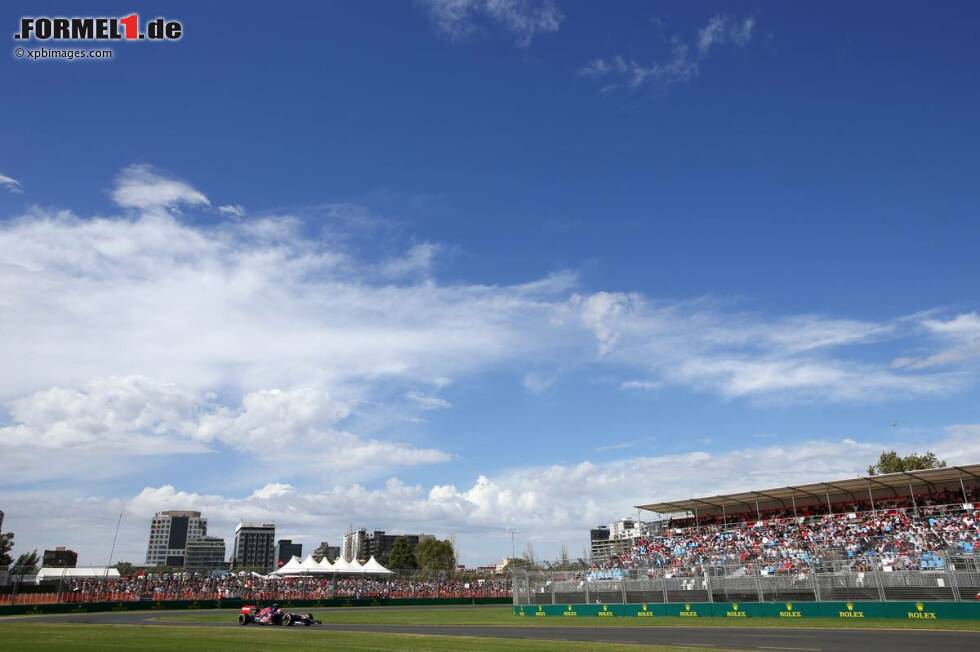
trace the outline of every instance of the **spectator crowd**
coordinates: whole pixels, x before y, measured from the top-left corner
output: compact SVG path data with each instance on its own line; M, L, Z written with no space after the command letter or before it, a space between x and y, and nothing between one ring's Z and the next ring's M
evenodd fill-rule
M924 497L912 508L900 500L873 506L858 502L822 510L808 510L795 515L778 512L754 514L748 519L687 519L667 524L658 531L635 539L630 548L595 566L596 572L620 569L656 569L668 577L696 574L706 566L734 566L769 574L802 572L830 565L858 570L925 570L944 567L947 556L972 556L980 551L980 509L963 502L964 495L939 493ZM966 495L971 500L978 498L975 490Z

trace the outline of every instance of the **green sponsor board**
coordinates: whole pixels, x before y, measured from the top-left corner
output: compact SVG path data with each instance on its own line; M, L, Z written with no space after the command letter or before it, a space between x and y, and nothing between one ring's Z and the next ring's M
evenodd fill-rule
M711 605L713 617L738 619L751 618L758 618L766 616L765 605L761 603L732 601L733 602L718 602Z
M514 606L514 614L519 617L528 618L552 617L565 618L596 617L601 618L646 618L652 620L665 617L693 619L706 617L735 619L760 618L783 620L802 620L815 618L856 620L888 618L928 622L946 619L980 619L980 602L836 602L787 602L762 603L751 602L614 604L569 604Z

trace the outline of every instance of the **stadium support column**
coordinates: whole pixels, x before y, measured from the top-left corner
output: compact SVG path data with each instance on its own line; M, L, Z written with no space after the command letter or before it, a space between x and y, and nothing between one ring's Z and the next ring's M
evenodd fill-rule
M909 483L910 496L912 500L915 515L918 516L918 512L916 500L914 494L913 488L911 483Z
M833 514L831 501L829 496L829 492L825 493L825 494L827 501L829 513L832 517Z
M963 494L964 501L964 505L970 502L968 498L968 497L962 477L960 477L959 482L961 486L961 490Z
M869 496L871 503L872 509L874 514L876 514L876 509L873 497L873 493L870 485L869 483L868 490Z
M797 518L797 509L795 500L795 496L791 496L794 514L794 518Z

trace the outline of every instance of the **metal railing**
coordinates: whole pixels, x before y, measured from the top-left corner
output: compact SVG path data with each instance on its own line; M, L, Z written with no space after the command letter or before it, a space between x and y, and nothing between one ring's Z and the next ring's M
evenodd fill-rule
M851 600L874 601L910 600L973 600L980 592L980 553L953 555L935 553L941 561L935 568L920 570L884 570L888 566L866 558L858 565L854 559L822 558L806 570L783 573L771 573L761 566L748 564L710 565L678 570L657 568L566 571L543 571L519 569L512 572L513 602L518 605L594 603L773 602L793 602Z

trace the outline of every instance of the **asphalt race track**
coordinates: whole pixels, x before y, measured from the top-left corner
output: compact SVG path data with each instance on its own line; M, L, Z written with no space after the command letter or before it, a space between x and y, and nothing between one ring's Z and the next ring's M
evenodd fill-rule
M633 644L679 645L749 650L849 652L868 652L872 650L887 650L891 652L915 652L923 650L975 652L980 649L980 632L893 630L849 630L790 628L657 627L626 627L550 626L546 627L458 625L355 625L332 624L309 627L287 628L302 635L321 630L523 639L610 642ZM119 612L3 617L0 622L30 619L61 623L201 627L237 627L237 611L228 611L228 623L168 622L162 619L169 615L188 615L186 609L181 611Z

